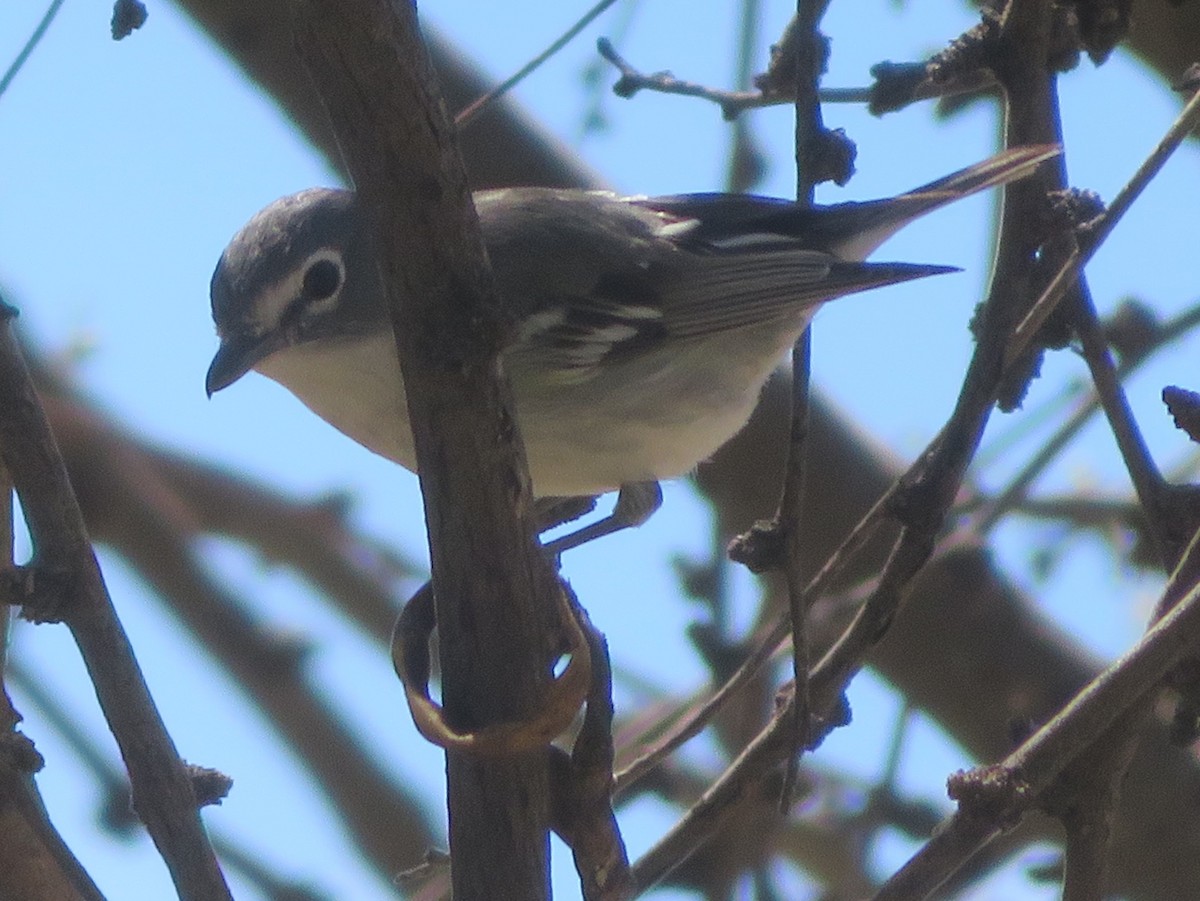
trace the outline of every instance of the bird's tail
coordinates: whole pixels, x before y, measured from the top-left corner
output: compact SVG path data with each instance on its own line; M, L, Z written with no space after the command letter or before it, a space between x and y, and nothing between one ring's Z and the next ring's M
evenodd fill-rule
M1061 153L1060 145L1032 145L1010 148L985 160L907 192L900 197L925 197L931 208L965 197L985 189L1027 177L1043 162Z
M829 207L838 214L829 218L828 228L837 235L831 235L830 249L845 259L863 260L889 237L914 220L938 208L986 189L1028 177L1043 162L1061 153L1059 145L1030 145L1010 148L990 158L892 198L868 202L839 204Z

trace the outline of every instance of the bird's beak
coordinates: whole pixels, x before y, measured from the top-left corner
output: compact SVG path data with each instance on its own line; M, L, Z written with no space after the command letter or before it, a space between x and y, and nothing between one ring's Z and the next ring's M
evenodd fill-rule
M212 361L206 375L206 392L209 397L237 381L259 361L280 348L286 341L277 332L259 336L249 335L232 335L223 340Z

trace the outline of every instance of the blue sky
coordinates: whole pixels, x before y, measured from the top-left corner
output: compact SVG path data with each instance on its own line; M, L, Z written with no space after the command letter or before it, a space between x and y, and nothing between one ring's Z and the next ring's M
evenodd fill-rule
M38 52L0 101L4 175L0 185L0 282L37 346L70 365L80 384L118 418L157 441L224 463L306 498L347 488L356 498L355 522L417 557L424 555L416 478L348 443L268 381L253 376L208 402L202 380L215 344L207 303L208 277L225 242L250 215L273 198L334 178L272 106L169 5L153 3L146 28L121 44L109 41L107 4L67 3ZM970 346L966 323L982 288L991 197L956 205L888 242L876 258L957 265L964 273L851 298L817 317L815 381L877 441L905 459L924 447L950 409ZM118 560L103 558L117 604L172 733L186 758L227 771L237 780L229 801L205 815L275 864L343 898L387 897L383 886L345 861L354 855L321 803L305 794L302 771L270 750L269 734ZM594 60L594 38L614 28L611 12L516 92L534 115L620 190L646 194L718 189L723 181L729 129L714 108L695 100L644 95L631 102L604 95L608 131L583 136L581 72ZM668 486L665 510L635 535L618 536L572 554L565 569L626 667L683 693L706 676L681 634L697 612L679 599L669 557L705 553L706 513L683 482ZM407 778L421 780L432 810L439 810L441 759L406 723L395 679L361 636L321 610L302 584L215 540L213 557L274 624L320 641L312 675ZM1119 54L1101 70L1087 63L1061 80L1072 181L1111 197L1176 115L1178 99ZM1170 225L1191 220L1200 180L1193 146L1174 159L1088 269L1102 311L1136 291L1165 316L1194 302L1194 231ZM826 120L858 141L858 175L847 188L821 187L818 199L827 202L894 194L981 158L994 150L995 115L981 104L943 123L924 105L877 120L858 107L827 107ZM1099 543L1076 538L1055 573L1033 587L1053 614L1099 655L1114 655L1136 636L1158 581L1121 570ZM53 816L102 888L125 900L169 897L166 874L147 841L119 844L91 829L93 789L75 775L75 762L31 709L26 728L49 759L40 782ZM972 23L960 3L899 4L874 0L833 5L825 26L834 43L827 85L863 86L874 61L917 59ZM727 85L733 71L734 4L660 0L643 5L621 50L634 65L716 85ZM426 17L498 77L513 71L560 32L585 4L441 2ZM865 676L851 690L857 721L821 749L821 760L869 779L878 769L896 705L885 687ZM15 646L79 720L102 727L65 629L20 627ZM1195 341L1151 364L1130 386L1130 399L1162 464L1183 459L1187 446L1162 412L1156 395L1166 382L1195 387ZM1126 491L1108 432L1096 425L1047 474L1043 486ZM930 726L919 725L901 765L901 784L914 792L941 799L945 774L969 761ZM753 114L751 125L772 167L759 191L786 196L792 190L790 113L781 109ZM1002 528L994 552L1026 579L1030 552L1054 538L1048 526ZM44 10L39 3L0 8L0 64L7 65ZM1072 354L1051 358L1029 401L1032 408L1084 372ZM624 819L633 852L670 823L667 813L640 803ZM793 4L767 1L760 63ZM901 355L893 336L918 329L929 352ZM574 897L568 861L558 854L559 897ZM1028 889L1025 898L1053 897L1049 889ZM1010 417L994 424L992 435L1014 427ZM629 563L614 574L613 554Z

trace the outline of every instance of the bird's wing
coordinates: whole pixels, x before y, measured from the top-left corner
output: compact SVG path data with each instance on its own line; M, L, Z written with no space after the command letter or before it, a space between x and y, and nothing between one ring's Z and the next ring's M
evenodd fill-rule
M803 322L806 312L827 300L867 289L951 271L953 267L892 263L866 263L841 260L826 252L806 249L798 238L747 230L719 240L699 240L682 229L682 221L666 226L661 240L671 242L648 260L599 272L588 290L559 295L525 319L518 345L536 351L560 370L572 370L581 375L603 362L653 352L666 341L713 338L745 328L779 323L781 330Z
M845 261L822 252L780 246L748 253L726 252L696 260L689 270L661 284L663 318L668 332L681 337L707 337L727 331L779 321L800 320L803 315L824 302L856 292L957 270L948 266L896 263L872 263Z

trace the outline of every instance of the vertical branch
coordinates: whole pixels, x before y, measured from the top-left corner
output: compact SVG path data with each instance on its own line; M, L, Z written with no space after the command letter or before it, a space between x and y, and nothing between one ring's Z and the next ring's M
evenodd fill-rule
M1126 712L1109 731L1109 736L1098 740L1071 767L1062 780L1066 804L1057 809L1052 801L1044 806L1061 821L1066 835L1062 901L1101 901L1105 898L1111 843L1122 783L1137 746L1148 715L1148 704Z
M624 843L612 806L613 768L615 753L613 734L612 671L606 639L591 623L583 609L573 604L586 636L592 662L592 683L588 695L586 712L569 757L557 748L551 749L551 778L556 781L553 795L555 831L571 848L585 901L622 901L633 896L635 888Z
M797 341L792 353L792 400L787 461L776 523L782 532L792 638L792 664L795 702L793 706L791 741L797 753L809 743L812 719L808 687L809 654L804 595L807 580L801 564L803 557L803 504L808 448L812 336L808 326ZM816 162L824 150L826 136L818 93L820 77L824 69L826 47L818 26L829 0L798 0L796 17L789 32L795 36L795 147L797 167L797 201L812 205L815 185L823 176L821 167ZM796 753L790 756L780 800L781 809L787 809L799 770Z
M1080 901L1102 898L1121 783L1140 742L1143 724L1150 712L1147 702L1125 711L1098 740L1080 748L1081 754L1056 780L1042 801L1043 808L1062 822L1067 835L1063 898ZM1003 18L1003 41L997 74L1006 94L1008 143L1062 143L1063 136L1057 100L1056 77L1044 48L1049 47L1056 12L1032 0L1013 0ZM1098 323L1085 274L1079 272L1065 309L1071 325L1083 344L1085 359L1139 498L1145 508L1154 540L1168 567L1177 561L1183 542L1172 543L1167 536L1173 529L1163 503L1165 485L1135 425ZM1057 239L1046 246L1044 253L1056 263L1070 260L1079 252L1074 242ZM1067 183L1064 158L1059 158L1049 172L1047 189L1064 189ZM1021 256L1033 250L1027 242L1010 246ZM1013 186L1017 191L1036 186Z
M796 89L794 106L796 119L795 128L795 147L797 170L797 201L811 205L813 201L815 185L828 178L823 161L826 154L827 133L824 127L819 94L819 82L825 66L827 50L826 40L819 30L819 25L830 0L797 0L797 15L789 27L788 36L794 38L794 48Z
M363 211L371 224L403 375L429 534L447 724L461 732L528 720L536 710L550 678L552 600L557 587L535 544L529 479L507 384L500 369L499 349L511 326L491 279L453 127L448 119L411 2L309 0L296 6L296 36L299 49L330 114ZM516 898L531 901L548 897L548 790L544 754L538 750L485 759L457 750L446 753L453 891L458 900Z
M764 161L753 140L750 130L750 117L742 115L733 119L731 149L725 189L733 194L748 191L761 179L764 169ZM743 90L750 85L755 51L758 47L761 10L761 0L741 0L742 11L739 32L736 68L734 82L736 89Z
M0 572L11 569L15 564L15 549L13 487L12 478L2 460L0 458ZM4 681L7 670L11 630L11 619L16 610L0 602L0 708L0 733L7 733L16 726L20 718L12 706Z

